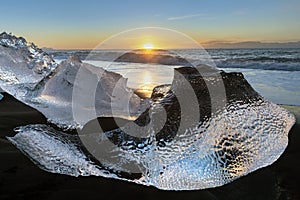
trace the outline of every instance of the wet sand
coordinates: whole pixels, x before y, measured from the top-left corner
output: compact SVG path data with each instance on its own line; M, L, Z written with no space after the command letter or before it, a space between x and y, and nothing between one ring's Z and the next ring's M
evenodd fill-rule
M102 199L106 198L113 199L182 199L255 199L299 199L300 177L300 162L299 158L300 154L300 107L282 105L287 109L296 115L297 122L292 129L289 135L289 144L283 155L272 165L254 172L231 183L221 187L204 190L178 192L168 191L162 191L152 187L148 187L117 180L98 177L73 177L45 172L36 166L25 156L11 144L6 140L6 136L14 136L13 128L23 125L41 123L46 123L45 117L35 110L19 102L9 95L5 94L3 99L0 102L0 158L1 162L0 167L0 199L84 199Z

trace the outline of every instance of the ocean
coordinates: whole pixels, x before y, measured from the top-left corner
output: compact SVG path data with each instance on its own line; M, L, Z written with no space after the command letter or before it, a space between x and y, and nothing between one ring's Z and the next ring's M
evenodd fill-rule
M300 105L300 49L208 49L207 52L217 68L226 72L242 72L245 77L255 90L259 92L262 96L271 101L278 104L296 105ZM90 50L50 50L49 53L54 57L55 61L59 62L66 59L71 55L78 54L83 61L103 68L107 70L119 73L126 78L128 78L128 87L137 88L150 83L154 86L164 84L171 84L173 77L173 68L179 67L179 65L167 65L143 63L125 62L111 62L110 60L113 55L120 52L116 50L97 50L92 52L93 57ZM180 56L189 60L197 60L202 59L201 51L193 49L186 49L182 50L170 50Z

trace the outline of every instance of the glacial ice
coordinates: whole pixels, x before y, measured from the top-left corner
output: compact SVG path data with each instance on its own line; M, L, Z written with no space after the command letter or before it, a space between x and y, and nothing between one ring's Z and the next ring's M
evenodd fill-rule
M177 98L174 94L178 90L182 89L182 83L178 79L170 85L156 87L152 96L153 102L151 108L147 110L135 120L136 124L143 126L147 124L149 119L166 112L168 117L163 128L157 134L152 135L157 128L155 122L149 130L149 137L136 137L127 134L140 131L130 124L125 124L124 127L103 133L99 131L96 124L91 123L85 126L79 133L79 137L65 134L46 125L30 125L16 129L17 135L8 139L18 148L31 158L41 168L54 173L60 173L75 176L85 176L94 175L120 179L166 190L191 190L215 187L223 185L260 168L270 165L283 153L288 143L288 133L295 121L295 117L281 107L266 100L256 93L240 73L220 73L226 88L227 103L224 108L210 115L206 109L210 103L202 99L206 91L203 87L203 78L213 82L215 77L202 77L189 74L190 68L175 69L186 77L197 91L197 98L202 98L200 109L206 116L200 116L200 120L190 121L193 117L181 114ZM103 145L111 144L108 149L102 149ZM89 149L89 153L83 150L82 147ZM92 159L96 157L97 163Z
M97 107L96 116L111 116L111 98L125 98L129 99L130 105L129 112L125 109L121 110L121 106L114 108L120 112L115 115L135 117L140 111L142 100L132 92L134 91L126 87L127 80L117 73L109 72L99 67L84 63L76 56L71 56L69 59L58 64L47 54L33 44L27 43L25 39L8 34L4 32L0 36L0 87L5 91L24 103L38 110L45 115L50 122L55 124L62 128L71 128L82 127L86 122L78 122L73 119L72 110L72 94L77 71L80 70L84 71L87 79L95 79L95 84L100 73L102 77L97 87L97 93L94 107L86 108L92 110ZM117 84L121 97L113 97L113 88L110 87ZM86 89L81 91L82 96L85 96ZM94 118L86 118L87 121Z
M4 32L0 34L0 68L1 72L0 77L2 84L2 89L6 90L3 85L19 84L32 89L41 81L50 74L56 69L57 65L53 59L47 54L40 49L32 43L28 43L25 39L21 37L17 37Z
M119 75L81 62L79 58L72 57L58 65L54 64L42 69L43 73L37 73L36 58L31 59L27 44L24 40L2 34L0 38L1 43L0 60L0 85L3 90L13 95L18 99L42 112L50 121L61 126L82 127L78 131L78 135L70 135L44 124L19 127L15 129L16 135L8 139L42 169L50 172L78 176L86 176L93 175L119 179L133 182L166 190L189 190L202 189L221 186L258 169L269 165L276 161L288 145L288 134L295 121L295 117L281 107L266 100L255 91L245 79L241 73L209 72L204 76L198 74L196 69L189 67L174 69L174 78L172 84L154 88L150 107L140 114L134 122L130 122L119 128L105 132L100 132L98 123L83 121L79 123L74 121L71 114L71 94L77 69L86 69L91 78L95 78L99 73L104 75L101 80L100 95L96 97L100 111L99 115L105 115L107 102L112 95L111 85L115 85L116 81L121 79L120 90L130 97L135 113L140 107L139 98L133 95L126 87L126 80ZM217 85L223 82L227 99L212 99L207 84ZM192 102L193 98L188 95L187 85L194 93L196 102ZM190 101L189 104L180 104L182 100ZM215 102L222 104L213 109ZM32 77L27 80L27 75ZM165 121L160 120L165 116Z

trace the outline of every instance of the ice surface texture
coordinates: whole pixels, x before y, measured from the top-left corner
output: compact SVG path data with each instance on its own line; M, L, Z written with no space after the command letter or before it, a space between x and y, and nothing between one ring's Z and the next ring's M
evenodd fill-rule
M8 82L6 83L22 84L26 87L33 89L39 82L50 74L57 66L55 62L51 57L36 46L32 43L27 43L25 39L21 37L16 37L4 32L0 34L0 66L1 72L0 77L1 81Z
M140 98L130 89L126 87L127 80L117 73L109 72L99 67L84 63L76 56L71 56L69 59L58 64L47 54L33 44L28 44L24 38L18 38L5 32L0 35L0 88L12 95L19 100L32 107L38 110L46 116L49 121L65 129L71 128L82 127L84 124L74 121L72 113L72 93L77 72L80 69L84 71L86 80L94 79L96 84L101 73L101 79L98 84L95 99L97 111L97 116L102 116L111 115L111 110L110 106L114 87L117 83L118 90L122 94L122 98L127 98L130 102L129 114L133 116L139 114L140 102ZM119 105L118 111L120 116L128 114L127 110L122 110ZM81 95L85 97L86 88L81 91ZM95 109L93 107L85 109Z

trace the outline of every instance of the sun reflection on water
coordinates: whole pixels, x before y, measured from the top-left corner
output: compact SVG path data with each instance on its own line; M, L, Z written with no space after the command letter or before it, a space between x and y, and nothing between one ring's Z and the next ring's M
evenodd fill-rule
M143 80L143 84L150 84L151 82L151 75L147 70L145 73L144 71Z
M143 98L150 98L152 93L153 88L156 86L156 85L152 83L153 78L152 74L148 71L145 71L142 76L142 82L135 91L136 94Z

